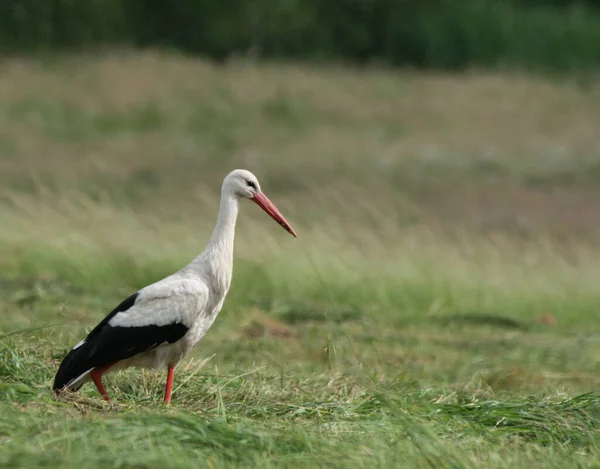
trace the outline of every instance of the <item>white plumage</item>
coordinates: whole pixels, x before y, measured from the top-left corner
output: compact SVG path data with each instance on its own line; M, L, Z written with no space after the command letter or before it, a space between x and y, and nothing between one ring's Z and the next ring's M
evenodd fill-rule
M105 399L110 400L101 382L102 373L134 366L168 370L165 392L165 402L170 403L174 366L190 352L211 326L222 307L232 281L234 237L240 198L246 198L254 201L291 234L296 237L294 230L268 198L262 193L257 178L247 170L233 170L223 181L220 208L216 225L206 249L195 259L179 271L155 283L143 288L125 300L91 331L86 338L78 343L63 360L56 375L53 388L57 392L67 389L74 391L91 379Z

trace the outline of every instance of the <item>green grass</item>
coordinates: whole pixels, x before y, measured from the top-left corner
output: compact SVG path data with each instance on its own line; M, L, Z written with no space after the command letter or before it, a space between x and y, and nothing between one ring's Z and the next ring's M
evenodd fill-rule
M0 368L0 467L306 467L529 468L600 467L600 329L598 321L600 254L596 240L598 186L594 174L598 90L513 76L444 76L235 64L220 68L176 57L145 54L59 58L51 69L30 61L11 61L0 79ZM255 170L265 190L299 232L295 240L250 204L243 204L238 228L234 281L221 315L190 357L177 368L172 407L161 404L165 375L159 372L130 370L105 378L112 403L104 403L90 384L70 399L57 400L49 389L64 353L128 294L178 269L203 249L212 229L222 177L235 166Z

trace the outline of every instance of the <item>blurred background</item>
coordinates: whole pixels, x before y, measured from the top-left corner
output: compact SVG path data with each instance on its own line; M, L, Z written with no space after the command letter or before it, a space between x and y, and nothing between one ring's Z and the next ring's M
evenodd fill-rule
M465 226L480 232L506 230L526 236L532 232L566 236L589 234L597 224L595 183L600 175L599 102L596 81L600 55L600 7L595 1L507 1L485 0L376 1L338 0L332 2L259 0L227 3L205 0L169 4L147 0L9 0L0 8L0 49L4 54L0 79L1 117L1 186L22 195L47 190L46 198L77 191L95 200L103 197L140 211L166 208L171 216L189 217L189 209L209 226L212 219L199 208L199 191L215 192L224 174L236 166L255 170L270 193L280 199L289 213L313 226L339 217L359 222L362 230L381 222L404 227L423 221Z
M243 204L237 231L234 282L224 310L195 353L235 376L261 364L283 384L285 372L302 379L305 394L291 390L280 401L347 395L324 385L334 373L344 376L345 390L378 383L379 389L402 386L452 396L510 396L587 392L600 386L599 304L600 152L600 2L591 0L301 0L178 0L4 0L0 8L0 329L13 335L0 369L5 383L26 383L34 393L46 392L58 359L127 294L176 270L202 251L215 224L221 180L233 168L249 168L300 235L294 240L252 204ZM136 403L147 389L134 386L140 376L124 374L111 381ZM201 383L203 409L213 409L213 377ZM195 386L180 389L181 406L198 404ZM238 405L239 393L223 390L224 405ZM161 387L160 377L148 374L145 386Z

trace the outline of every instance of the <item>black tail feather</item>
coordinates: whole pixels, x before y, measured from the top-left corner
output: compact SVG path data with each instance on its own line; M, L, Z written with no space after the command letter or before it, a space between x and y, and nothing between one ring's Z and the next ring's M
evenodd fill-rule
M110 319L120 312L125 311L133 306L140 293L136 292L124 300L108 315L90 332L83 343L70 351L63 360L56 374L53 386L53 391L60 391L72 381L98 365L91 363L97 361L94 357L98 344L94 345L95 341L107 325ZM68 386L71 390L75 391L79 389L83 383L79 382L72 387Z
M71 382L93 368L90 364L89 359L89 353L81 349L85 349L87 344L83 345L70 351L63 360L55 376L53 387L54 391L59 392L67 387L72 391L76 391L82 386L83 382L79 382L72 386L68 386L70 382Z

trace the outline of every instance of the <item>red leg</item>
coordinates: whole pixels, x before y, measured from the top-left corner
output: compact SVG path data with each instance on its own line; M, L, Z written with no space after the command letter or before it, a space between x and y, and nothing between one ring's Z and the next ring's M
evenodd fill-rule
M168 368L168 372L166 384L165 389L164 402L168 405L170 404L171 400L172 389L174 373L174 366L169 366Z
M105 366L101 368L97 368L92 371L90 375L91 375L92 380L105 401L110 401L109 397L102 383L101 379L102 375L114 364L110 364Z

